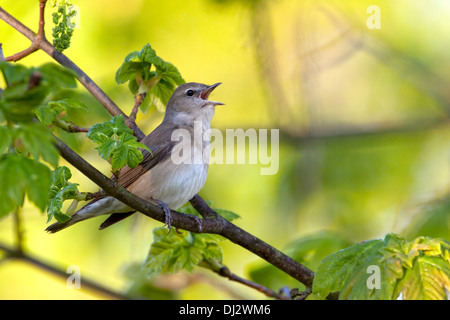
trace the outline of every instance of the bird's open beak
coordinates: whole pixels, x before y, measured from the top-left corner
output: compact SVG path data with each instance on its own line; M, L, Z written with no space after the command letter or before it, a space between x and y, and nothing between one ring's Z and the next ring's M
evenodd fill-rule
M208 103L206 104L215 105L224 105L224 103L213 101L208 100L210 93L217 87L222 83L219 82L208 87L200 93L200 98L206 101Z

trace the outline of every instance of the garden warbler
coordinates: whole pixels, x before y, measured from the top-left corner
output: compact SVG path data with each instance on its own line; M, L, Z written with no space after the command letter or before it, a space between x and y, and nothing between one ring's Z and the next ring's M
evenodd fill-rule
M164 210L166 223L170 229L171 218L170 209L177 209L191 199L203 186L207 177L210 153L209 149L210 123L213 117L216 105L223 105L223 103L208 100L210 93L221 83L217 83L210 86L198 83L186 83L179 86L172 95L166 107L165 115L161 124L141 141L152 151L143 150L143 160L137 167L131 168L127 166L121 170L118 179L118 183L129 191L143 199L157 204ZM103 229L133 214L135 210L111 196L104 195L91 201L72 215L69 221L62 223L57 222L47 227L46 231L54 233L81 221L101 215L111 214L101 225L99 229ZM188 143L189 149L180 149L177 144L189 137L192 139ZM203 134L201 139L194 139L196 125L201 127ZM184 157L182 162L180 156Z

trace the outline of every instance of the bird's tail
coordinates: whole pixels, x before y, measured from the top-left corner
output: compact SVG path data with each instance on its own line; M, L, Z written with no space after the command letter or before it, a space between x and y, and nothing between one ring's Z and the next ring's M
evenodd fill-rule
M44 230L50 233L54 233L60 231L81 221L91 218L106 214L109 214L117 212L121 214L114 215L114 213L109 220L109 218L102 224L101 229L113 224L131 215L135 211L128 211L131 209L129 207L118 200L114 198L107 196L108 197L98 198L94 199L83 207L74 213L68 221L62 223L58 222L51 225Z
M89 218L91 217L83 217L75 214L67 221L62 223L58 222L54 223L46 228L45 231L49 233L55 233L64 229L76 223L84 220Z
M75 212L68 221L60 223L61 222L57 222L47 227L45 230L50 233L54 233L62 230L74 224L87 219L97 216L97 215L106 213L104 209L101 205L104 201L98 201L106 198L98 198L94 199L80 209Z

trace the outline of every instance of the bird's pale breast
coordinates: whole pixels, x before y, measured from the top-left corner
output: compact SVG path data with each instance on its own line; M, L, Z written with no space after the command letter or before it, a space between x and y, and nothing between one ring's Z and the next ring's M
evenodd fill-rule
M177 209L191 199L194 195L198 193L205 183L207 176L209 164L209 142L202 141L202 144L193 144L191 152L193 156L201 151L201 163L192 163L193 161L189 161L190 163L183 163L175 164L170 156L166 161L156 165L128 188L132 192L146 200L156 199L164 202L172 209Z

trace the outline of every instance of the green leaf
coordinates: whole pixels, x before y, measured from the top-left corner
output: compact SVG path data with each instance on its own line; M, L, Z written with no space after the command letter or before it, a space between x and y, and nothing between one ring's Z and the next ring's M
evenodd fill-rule
M18 126L15 130L15 139L19 139L24 148L24 152L29 152L37 161L41 158L49 163L56 168L59 159L59 155L53 143L54 142L54 138L48 130L41 125L36 123L25 123Z
M34 116L34 108L41 104L49 92L48 86L38 85L30 89L27 83L20 83L13 86L10 86L6 88L1 96L3 104L3 113L8 120L14 122L31 122Z
M8 127L5 124L4 126L0 126L0 156L4 151L6 149L12 144L13 140L13 130L12 130Z
M48 223L53 217L59 222L65 222L71 217L61 212L62 207L65 200L76 199L79 193L78 188L76 183L72 183L68 181L72 176L70 169L64 166L62 166L55 169L51 174L51 186L48 195L47 211Z
M147 146L137 141L136 137L133 136L133 131L126 125L123 117L119 115L106 122L92 126L87 134L87 137L99 145L96 148L102 158L111 162L113 171L119 170L127 165L132 168L137 166L143 159L142 152L138 149L144 149L150 151Z
M449 276L450 266L450 244L444 240L421 237L409 242L395 234L388 234L384 240L374 240L351 246L327 257L323 260L316 273L313 288L313 292L323 298L332 292L340 292L339 299L396 299L401 292L403 299L446 299L446 291L450 286ZM369 267L380 268L377 276L380 286L379 288L369 288L368 281L371 274Z
M42 124L47 126L53 124L57 119L57 118L63 110L63 108L59 107L53 107L53 108L48 105L40 105L35 111L37 117Z
M149 91L147 95L149 99L142 104L141 103L141 108L143 112L147 112L148 108L152 107L152 106L156 107L159 111L163 111L168 102L172 94L176 87L168 81L162 78L155 87L154 85Z
M287 245L283 250L290 257L312 270L317 270L320 263L325 257L337 251L348 247L351 243L343 236L334 232L326 230L321 230L295 240ZM280 288L284 286L295 287L299 285L297 281L279 269L272 265L265 262L258 262L251 266L249 273L250 278L256 282L272 288Z
M41 123L45 125L49 125L53 124L64 110L67 111L70 109L78 109L84 111L88 111L88 110L84 103L76 99L65 99L58 101L51 101L46 105L42 105L37 108L35 112L37 116Z
M52 187L56 187L56 188L60 189L69 184L68 180L72 177L72 175L70 169L65 166L60 166L53 170L51 175Z
M7 62L1 62L0 60L0 69L2 72L4 76L6 82L8 86L10 86L23 82L28 81L29 77L30 77L31 73L30 69L22 65L17 63L18 64Z
M150 107L154 106L161 110L163 110L173 92L177 86L185 82L178 70L174 65L160 58L148 43L139 51L135 51L127 55L121 66L116 73L116 82L119 84L129 82L129 88L132 94L143 93L147 93L145 100L140 106L141 111L146 112Z
M42 211L45 209L50 182L50 170L44 165L32 159L13 154L0 158L0 193L2 196L0 203L0 217L7 215L18 207L22 206L26 195L28 195L29 200L35 204Z
M54 197L49 200L48 205L47 211L48 223L53 217L59 222L64 222L66 221L71 217L61 212L62 207L65 200L74 199L78 196L78 191L77 184L73 183L69 183L56 193ZM51 193L54 193L53 189Z
M237 214L229 210L217 208L214 208L214 209L216 212L227 220L230 221L232 221L239 218L241 217Z
M441 258L426 256L420 256L414 264L412 268L406 270L404 278L398 282L394 296L400 296L401 292L403 299L414 300L449 300L445 288L450 288L450 264Z
M114 135L119 135L123 133L128 133L132 135L133 131L125 124L125 120L121 115L117 115L110 120L103 123L93 125L87 134L87 137L93 141L99 144L108 141Z
M183 270L190 272L203 261L207 261L212 260L222 262L222 250L218 245L214 238L205 237L201 234L195 234L190 232L184 231L180 233L174 231L169 234L166 228L154 228L153 235L153 242L146 260L145 266L149 275L157 274L163 272L169 272L174 273Z
M52 101L48 103L49 107L54 108L59 108L67 110L72 109L80 109L83 111L88 111L88 110L84 103L76 99L62 99L64 100L56 101Z
M41 163L37 161L30 159L25 159L23 168L28 179L28 188L27 193L29 200L35 204L43 213L46 208L47 202L50 185L51 176L49 168Z
M43 79L48 81L53 85L60 87L69 88L77 88L76 73L72 70L54 63L49 62L37 68L38 71L42 73Z

